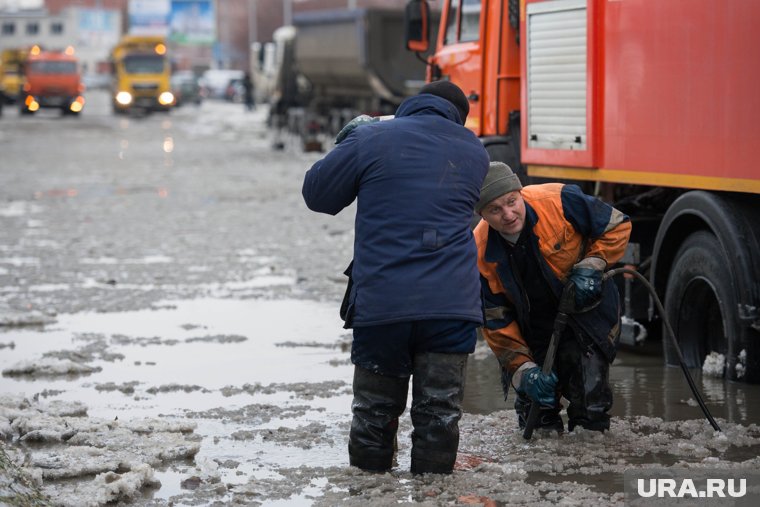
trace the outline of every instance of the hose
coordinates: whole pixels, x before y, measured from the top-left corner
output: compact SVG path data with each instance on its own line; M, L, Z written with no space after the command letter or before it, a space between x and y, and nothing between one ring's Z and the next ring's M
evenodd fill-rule
M722 431L709 411L702 398L685 363L685 361L673 330L662 304L651 283L642 275L638 271L628 268L622 267L608 270L604 276L605 280L613 277L619 274L627 274L632 275L638 279L648 290L652 298L663 321L666 332L674 348L682 370L685 376L691 390L705 416L712 426L715 431Z

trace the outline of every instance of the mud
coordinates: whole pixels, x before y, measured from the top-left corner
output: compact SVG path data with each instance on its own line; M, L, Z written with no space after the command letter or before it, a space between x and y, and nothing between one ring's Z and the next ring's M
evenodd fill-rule
M578 431L560 436L540 433L529 443L522 439L510 401L503 400L495 358L481 341L470 358L458 463L453 475L416 477L409 474L411 427L407 411L400 420L397 461L391 474L369 474L347 466L351 394L350 337L337 316L353 241L353 206L333 218L306 211L299 192L303 173L320 155L302 153L296 139L286 139L285 151L272 151L264 107L249 115L237 104L215 103L144 118L113 118L105 95L94 94L82 118L16 118L10 110L0 122L3 161L0 188L0 503L74 505L383 505L411 503L423 505L623 505L623 470L663 466L694 469L756 470L760 464L760 389L713 377L723 364L717 357L694 377L723 431L715 432L705 421L677 369L664 368L658 351L622 351L610 372L615 398L611 431L601 434ZM165 151L167 137L175 148Z

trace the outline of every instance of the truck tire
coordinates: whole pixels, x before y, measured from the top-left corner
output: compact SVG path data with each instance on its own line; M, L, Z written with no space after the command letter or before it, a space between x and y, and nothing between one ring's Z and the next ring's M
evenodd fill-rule
M692 368L701 368L707 356L713 351L725 356L725 368L723 374L726 379L734 380L743 375L736 368L742 342L736 334L737 327L736 302L728 258L716 236L709 231L699 230L689 235L677 251L667 283L664 308L675 333L687 367ZM679 364L676 352L665 332L662 332L666 364L675 365Z

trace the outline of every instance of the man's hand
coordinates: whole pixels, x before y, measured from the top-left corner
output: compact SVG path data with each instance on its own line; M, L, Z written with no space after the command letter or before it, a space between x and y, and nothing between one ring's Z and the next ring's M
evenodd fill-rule
M517 389L518 393L528 397L539 404L553 407L556 403L556 387L558 380L557 374L552 371L549 375L545 375L539 366L535 366L525 370L522 374L519 387Z
M345 139L346 136L357 127L361 125L364 125L380 121L380 118L376 117L372 117L366 114L362 114L354 118L345 125L340 131L337 135L335 140L335 144L338 144Z
M567 280L574 285L575 308L577 312L587 308L591 307L600 299L602 288L603 271L606 265L605 260L595 257L588 257L575 265Z

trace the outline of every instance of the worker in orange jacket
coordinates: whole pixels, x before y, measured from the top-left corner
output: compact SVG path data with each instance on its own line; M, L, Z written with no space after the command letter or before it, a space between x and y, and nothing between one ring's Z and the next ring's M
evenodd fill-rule
M599 431L609 429L609 410L613 403L608 377L609 365L615 357L620 331L620 312L619 295L615 283L602 281L604 269L622 259L630 235L631 223L626 215L597 199L584 194L578 186L553 183L522 187L518 178L506 164L492 161L475 210L483 218L474 231L478 252L478 263L483 291L486 322L482 333L501 365L505 400L511 385L517 393L515 404L520 427L524 427L532 402L541 403L540 417L536 427L564 431L564 425L560 415L560 395L568 400L568 430L577 426ZM552 373L543 375L541 368L552 333L560 295L567 283L574 284L576 311L570 317L559 344Z

